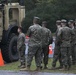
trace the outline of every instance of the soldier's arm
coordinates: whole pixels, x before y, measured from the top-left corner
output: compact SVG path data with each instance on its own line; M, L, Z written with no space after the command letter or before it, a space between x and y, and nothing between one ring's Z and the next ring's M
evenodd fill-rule
M75 33L71 28L71 33L74 37Z
M31 29L30 26L27 32L27 36L29 36L30 38L31 34Z
M49 35L49 44L52 44L53 40L52 34L50 30L48 31Z
M57 34L57 43L60 44L61 44L61 40L62 36L61 38L62 33L62 29L60 29Z
M62 33L62 28L58 30L57 36L60 36Z
M71 29L72 40L76 39L75 38L75 32Z
M39 31L40 36L39 36L41 40L41 44L42 42L44 37L43 36L43 32L44 34L42 27Z

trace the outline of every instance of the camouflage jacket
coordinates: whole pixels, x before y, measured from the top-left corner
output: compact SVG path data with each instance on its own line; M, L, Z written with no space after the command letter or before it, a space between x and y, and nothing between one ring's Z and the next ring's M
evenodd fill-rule
M60 40L59 35L58 37L60 30L63 28L61 27L57 29L55 35L56 39L55 40L55 45L59 45L58 46L60 45Z
M17 49L20 50L21 50L22 46L26 45L25 44L25 35L26 34L22 33L20 34L19 35L17 41Z
M40 25L36 24L35 24L31 26L30 26L27 32L27 34L30 38L29 37L29 41L28 45L31 46L42 46L42 41L41 40L42 34L42 30L41 32L42 28Z
M45 46L50 44L48 43L52 40L49 39L52 39L52 35L50 30L48 28L44 27L42 27L42 45Z
M65 27L61 27L63 28L59 31L58 37L60 38L61 42L61 47L70 47L71 45L71 43L72 39L71 41L72 36L74 36L75 35L73 31L73 30L66 26Z

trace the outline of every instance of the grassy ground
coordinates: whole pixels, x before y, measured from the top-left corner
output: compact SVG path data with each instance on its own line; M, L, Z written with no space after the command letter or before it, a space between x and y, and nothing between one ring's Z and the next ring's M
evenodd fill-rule
M0 70L6 70L19 71L18 67L19 63L20 62L12 62L14 63L5 64L5 66L0 67ZM72 67L69 71L65 71L53 70L43 70L40 72L51 72L58 73L56 72L63 73L71 73L76 74L76 65L72 66ZM31 68L32 71L36 69L35 62L34 60L33 60ZM52 59L49 59L48 67L51 68L51 65ZM57 66L59 66L59 63L57 61Z

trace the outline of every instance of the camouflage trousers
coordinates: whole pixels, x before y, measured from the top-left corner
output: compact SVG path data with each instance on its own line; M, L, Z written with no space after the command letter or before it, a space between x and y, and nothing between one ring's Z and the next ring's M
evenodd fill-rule
M60 46L55 46L53 58L52 67L56 67L56 63L59 59L60 67L64 66L62 64L61 55Z
M76 64L76 44L72 45L71 49L72 53L72 63L75 64Z
M42 48L42 54L44 66L46 67L48 63L48 59L49 51L49 45L48 45Z
M21 47L19 51L18 49L19 56L19 60L21 64L21 65L25 65L25 45Z
M41 67L41 54L42 50L40 46L35 46L37 45L33 46L29 46L28 53L27 66L29 66L30 68L31 64L31 63L33 59L34 56L35 58L35 62L37 67Z
M71 58L70 60L71 52L71 48L69 47L61 47L61 57L63 66L67 67L65 66L70 67L71 65Z

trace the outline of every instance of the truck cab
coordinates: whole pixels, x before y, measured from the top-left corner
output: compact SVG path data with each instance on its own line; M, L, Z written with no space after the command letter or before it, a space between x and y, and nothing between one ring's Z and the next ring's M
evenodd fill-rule
M21 25L22 20L25 18L25 6L23 6L18 3L3 3L5 4L0 4L0 43L3 57L6 62L10 62L18 60L18 56L17 45L17 39L18 33L17 32L18 26L22 26Z

